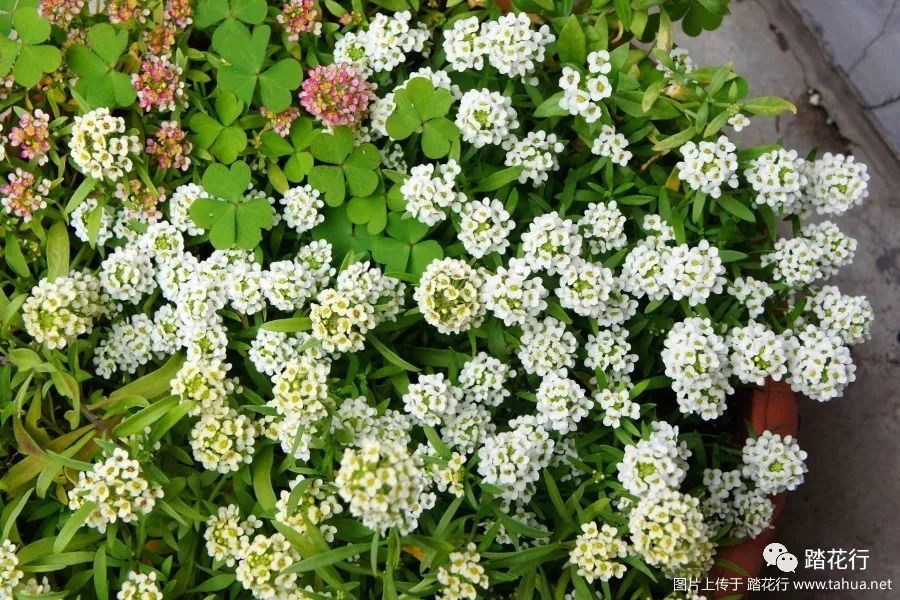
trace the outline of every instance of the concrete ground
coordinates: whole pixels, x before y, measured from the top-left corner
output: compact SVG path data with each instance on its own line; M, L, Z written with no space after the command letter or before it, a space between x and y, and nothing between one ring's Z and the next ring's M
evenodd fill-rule
M870 167L870 197L865 205L837 220L842 230L859 241L855 262L832 280L845 292L868 295L874 307L877 321L871 341L854 349L858 378L843 398L825 403L801 400L800 444L809 453L807 482L791 496L775 537L801 559L795 579L893 579L892 591L783 592L770 594L772 598L875 599L900 598L900 414L900 192L900 162L871 123L856 96L818 44L819 36L810 32L787 0L732 0L732 13L718 30L693 39L683 35L677 41L689 49L698 65L715 65L734 61L736 71L748 77L752 95L778 95L791 100L798 108L798 114L772 119L757 118L741 137L745 144L763 144L780 138L803 155L812 149L853 154ZM866 549L870 551L866 572L838 571L817 572L802 568L805 549ZM900 86L900 66L880 73ZM765 573L776 578L781 573Z

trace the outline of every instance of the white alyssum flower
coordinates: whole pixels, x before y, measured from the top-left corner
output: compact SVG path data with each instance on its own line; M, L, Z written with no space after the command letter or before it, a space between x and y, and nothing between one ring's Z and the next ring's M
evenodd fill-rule
M552 372L542 377L541 382L536 392L537 408L536 422L545 428L565 434L576 430L579 422L587 416L593 406L593 402L586 394L583 388L576 381Z
M460 333L478 325L482 322L485 312L485 306L481 298L480 290L484 282L483 274L462 260L450 258L431 261L426 268L414 292L414 298L426 321L440 332L446 334Z
M143 314L137 314L128 318L117 321L112 324L108 336L97 345L94 356L94 364L98 375L108 379L117 370L131 374L135 373L139 367L149 362L154 356L153 336L154 326L153 320Z
M667 240L661 236L652 235L637 243L628 253L623 262L620 277L623 290L638 298L646 297L651 301L663 300L669 292L668 285L669 281L664 271L670 249L665 244Z
M749 317L753 319L763 314L765 301L770 297L774 295L774 290L767 282L753 278L754 277L738 277L734 281L727 289L728 294L732 295L739 302L747 308Z
M788 286L793 288L812 283L820 278L829 277L834 274L842 267L851 263L855 254L857 244L856 240L845 235L830 220L817 224L810 224L803 227L800 236L792 238L781 238L776 241L774 251L761 257L763 266L773 266L773 276L776 281L782 281Z
M302 354L307 354L312 358L321 360L321 350L317 348L309 334L303 332L291 334L260 328L251 342L248 357L258 371L272 377L284 370L288 363Z
M638 496L644 496L666 489L677 489L686 476L688 465L687 460L691 455L686 443L678 440L679 428L662 421L656 421L651 424L651 432L650 436L624 448L624 456L621 462L617 465L618 479L629 493Z
M304 185L291 188L286 191L280 201L284 208L284 215L285 223L299 233L307 231L324 221L324 216L320 212L324 206L324 202L320 197L320 192L309 185Z
M484 40L486 55L490 64L502 74L511 77L528 77L545 59L546 46L554 42L556 38L551 32L550 27L545 24L535 31L529 17L525 12L505 14L498 19L484 22L481 27L481 36Z
M631 152L625 149L629 146L628 141L623 134L617 132L613 126L605 124L601 126L601 132L592 144L591 152L596 155L610 159L615 164L622 166L626 166L633 156Z
M52 594L53 590L49 580L46 575L39 580L34 575L23 583L19 591L24 597L32 597ZM0 591L2 591L2 583L0 583Z
M416 24L414 28L410 22L412 18L410 11L401 11L389 16L384 13L376 13L365 31L348 33L336 42L334 49L334 63L351 63L358 67L365 76L375 72L391 71L406 61L406 55L412 52L423 52L430 37L430 31L422 24Z
M533 494L535 482L540 478L540 473L551 461L555 444L545 429L536 423L534 417L522 417L510 422L511 430L486 437L478 453L478 471L484 482L503 488L501 498L510 501L528 502Z
M565 325L554 317L547 317L542 320L535 319L526 321L523 325L517 355L527 373L534 374L542 377L552 372L560 373L574 366L578 344L574 335L566 329Z
M403 535L416 528L420 514L430 506L425 487L426 480L421 459L413 455L404 447L394 443L370 438L362 442L359 449L349 448L345 449L335 481L341 498L348 504L350 513L361 520L365 526L384 535L389 528L396 528Z
M547 182L551 173L559 170L558 156L565 148L564 144L560 142L555 134L539 130L528 132L524 138L511 137L504 141L503 147L507 151L504 164L509 167L523 166L523 169L518 178L519 183L523 184L530 180L533 186L537 187Z
M809 166L808 173L808 184L805 189L807 200L818 214L838 216L861 204L868 195L868 182L870 178L865 164L856 162L854 157L828 152Z
M559 286L555 291L562 307L570 309L580 316L598 318L606 312L606 304L615 285L615 281L613 272L599 264L589 262L576 257L560 272Z
M152 292L157 286L155 278L155 272L151 258L138 243L129 243L113 250L101 264L98 276L105 292L114 300L137 304L143 296Z
M519 324L536 317L547 308L546 298L549 294L540 277L534 275L526 259L511 258L507 267L498 267L496 273L487 276L482 293L486 308L508 326Z
M133 157L140 154L143 148L137 135L124 135L126 130L125 121L122 117L113 117L108 108L97 108L83 115L74 117L69 145L71 158L83 173L96 179L114 181L120 179L133 170L134 166Z
M669 290L672 299L676 300L687 299L691 306L705 303L711 294L721 294L726 281L724 277L725 268L720 257L718 248L710 245L704 238L694 247L683 244L670 248L666 254L662 270L662 279Z
M628 545L620 538L616 529L607 523L599 527L597 522L592 522L581 524L581 533L576 537L574 546L569 554L569 561L576 566L578 574L591 583L595 580L606 582L613 578L621 578L626 573L627 569L624 563L617 560L628 556Z
M683 160L677 163L678 175L679 179L686 182L691 189L708 194L714 198L720 197L723 184L735 189L738 185L738 179L737 175L738 163L734 144L725 136L720 136L716 142L702 141L698 144L691 140L679 148L679 152L683 155Z
M252 462L257 429L251 418L230 408L224 415L206 414L193 426L190 436L190 443L194 457L205 469L225 473L236 471L243 465Z
M68 493L68 508L75 512L86 503L95 503L96 507L91 511L86 520L86 524L103 534L109 525L117 522L130 523L135 522L140 516L150 513L155 506L157 500L163 498L163 491L160 486L147 480L144 476L139 461L130 458L128 452L121 448L115 448L110 456L104 461L95 463L92 471L79 472L77 481L74 486Z
M330 369L330 362L315 358L307 354L302 354L290 358L283 369L273 377L272 399L266 404L276 409L279 415L304 425L311 425L327 416L328 412L328 393L327 380Z
M631 345L628 340L629 330L616 324L606 328L598 330L597 334L590 334L584 346L587 353L585 364L587 368L620 375L626 375L632 372L637 361L637 355L629 353Z
M75 207L69 217L69 224L77 238L81 241L86 243L90 241L88 218L98 208L98 200L93 197L88 197ZM113 228L116 218L116 209L108 204L100 208L99 224L94 241L97 246L103 246L114 237Z
M673 78L676 74L684 76L694 71L695 65L693 60L690 56L688 50L682 47L678 47L670 51L669 56L673 64L674 69L667 65L661 62L656 65L657 70L662 71L665 78L669 79Z
M640 418L640 405L630 399L629 390L624 388L616 390L606 388L595 390L593 398L597 405L604 411L603 424L608 427L618 428L621 424L622 419L636 420Z
M407 391L402 398L405 410L414 419L422 424L436 426L457 411L457 405L463 397L463 392L447 380L443 373L420 375L416 383L410 384Z
M167 203L169 214L169 221L182 232L190 236L194 236L203 235L204 229L196 225L190 215L190 208L196 200L210 197L204 188L199 185L192 183L188 183L177 187L169 199Z
M516 111L513 107L511 98L498 92L493 92L487 89L474 89L465 93L460 100L455 122L461 133L463 140L472 144L477 148L489 145L501 145L519 125Z
M168 221L158 221L148 225L146 231L137 238L137 245L158 263L170 262L179 259L184 253L184 238L182 232Z
M365 396L345 399L337 409L331 423L331 432L342 430L349 434L351 439L350 444L358 447L369 438L389 442L407 447L410 442L410 431L413 426L411 418L402 412L387 408L379 414L379 410L370 404Z
M777 212L785 215L803 212L803 191L808 182L806 161L793 150L778 149L764 154L753 160L744 172L745 177L756 193L754 203L758 206L768 205Z
M320 478L310 478L299 497L294 491L298 486L308 480L303 475L299 475L289 483L289 489L281 491L275 507L276 511L275 519L295 529L302 534L306 534L308 527L307 523L317 526L325 539L330 543L334 541L334 534L338 531L335 527L324 522L343 512L343 507L337 497L332 485L327 483Z
M22 317L26 332L38 343L43 344L52 349L62 349L75 340L78 336L90 333L93 329L94 321L106 311L107 299L103 293L99 279L89 272L73 271L67 275L58 277L52 280L42 279L31 290L22 307Z
M751 124L751 120L747 116L742 113L736 113L728 119L728 124L732 127L735 132L740 132Z
M703 482L707 489L702 504L702 509L707 522L712 527L717 528L724 524L730 524L732 528L730 533L737 538L755 538L770 526L774 505L767 495L758 489L751 489L741 478L741 469L724 472L719 469L704 469Z
M459 385L467 402L483 404L487 406L498 406L511 394L505 387L508 381L516 376L516 372L506 363L484 352L479 352L476 356L465 362L459 372Z
M775 494L796 489L804 480L804 475L807 471L805 460L808 454L801 449L794 438L790 435L782 436L767 430L761 433L759 437L747 439L742 451L742 475L754 483L757 488L767 494Z
M233 379L226 377L231 365L218 359L202 359L197 361L185 361L170 383L171 393L180 397L181 402L190 402L188 414L192 416L200 416L206 414L222 415L228 412L227 400L230 394L240 393L240 385Z
M846 386L855 381L856 367L853 363L849 348L843 342L840 337L813 325L808 325L795 334L785 332L788 354L788 376L786 380L794 390L818 401L826 401L841 396Z
M515 223L511 220L510 215L499 200L486 198L479 201L469 202L463 205L460 211L460 230L458 237L469 254L476 258L481 258L490 253L495 252L504 254L509 246L508 236L515 227Z
M704 520L698 498L672 490L662 490L654 494L642 497L630 511L628 525L633 549L648 565L660 568L667 577L699 577L712 566L715 547L712 541L714 533Z
M530 223L528 231L522 234L522 247L525 253L524 258L534 270L542 269L551 275L559 273L568 266L571 261L580 254L583 240L579 233L578 228L572 220L563 218L555 211L538 216Z
M163 594L157 581L157 575L155 571L147 573L143 573L136 571L130 571L120 590L117 594L117 600L163 600Z
M665 366L665 374L672 379L672 388L675 392L681 412L687 414L698 414L705 420L715 419L724 414L726 397L734 391L729 382L731 368L728 358L728 347L723 337L715 333L712 322L708 319L692 317L675 324L666 336L661 357Z
M457 162L451 159L447 163L439 165L428 164L418 165L411 168L409 176L401 186L400 191L406 203L406 209L415 219L427 225L432 226L446 219L448 209L459 210L466 201L466 195L455 189L455 179L460 174L461 170Z
M5 598L13 598L13 591L25 575L18 567L19 561L16 555L16 546L8 539L4 539L0 545L0 597Z
M240 509L235 503L225 506L219 506L216 513L207 518L204 534L207 554L212 558L222 562L229 567L233 567L242 557L249 544L251 534L262 525L261 521L251 514L246 520L241 520Z
M468 454L474 452L486 436L492 434L496 431L496 427L491 421L491 414L489 410L484 404L460 401L454 412L444 417L444 424L441 430L441 439L450 447Z
M783 338L764 325L751 320L746 326L732 328L728 333L727 342L730 348L729 359L734 375L744 383L750 384L763 385L766 379L770 377L778 382L787 373L787 352Z
M581 72L568 66L563 68L562 75L559 84L564 93L559 102L560 106L574 116L582 116L588 124L593 123L600 119L603 113L601 101L611 96L613 89L607 76L611 72L610 56L606 50L589 53L587 60L589 73L583 80Z
M626 219L619 209L615 200L605 203L590 203L583 215L577 222L577 226L583 238L587 243L591 253L596 254L602 254L617 250L627 245L627 238L624 232Z
M847 345L862 343L871 337L871 327L874 321L874 314L870 301L864 296L845 295L835 286L824 286L808 299L805 311L805 317L814 319L822 330L840 338Z
M298 596L301 592L297 582L298 574L286 571L287 567L299 561L300 555L281 533L277 533L271 536L257 535L245 547L235 570L237 581L258 600L273 600Z
M484 56L487 51L487 40L481 34L480 19L476 16L455 20L452 27L444 30L443 48L451 68L456 71L475 70L482 70L484 66Z
M451 552L447 563L438 568L437 578L442 587L440 593L435 596L435 600L476 600L479 596L479 588L487 590L490 582L483 566L479 564L481 559L475 544L470 542L464 551Z
M804 226L801 230L801 235L809 239L822 250L820 265L823 277L829 277L835 274L843 267L852 263L857 247L857 241L841 232L835 223L827 220L817 224L811 223Z

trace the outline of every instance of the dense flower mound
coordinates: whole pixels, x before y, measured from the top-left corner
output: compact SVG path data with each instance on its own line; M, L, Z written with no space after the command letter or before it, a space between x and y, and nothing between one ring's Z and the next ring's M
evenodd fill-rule
M0 438L4 452L0 484L0 597L325 599L329 598L658 598L672 593L670 578L703 576L721 545L761 535L770 525L773 495L798 489L807 470L801 439L746 428L744 406L751 388L777 380L820 402L840 397L856 376L851 347L869 339L874 319L871 303L826 281L852 262L856 245L836 221L868 197L867 167L848 156L767 146L742 148L737 131L794 107L775 97L746 98L747 83L727 66L704 68L673 44L673 21L685 16L685 30L716 23L726 0L688 7L682 0L576 3L517 0L508 12L496 2L185 0L22 0L0 24L0 238Z

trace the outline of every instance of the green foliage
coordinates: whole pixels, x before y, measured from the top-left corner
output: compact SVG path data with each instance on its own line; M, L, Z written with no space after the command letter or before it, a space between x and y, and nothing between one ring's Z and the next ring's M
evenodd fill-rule
M215 99L215 111L218 118L213 117L205 113L199 112L194 114L189 123L191 129L195 132L194 143L200 148L207 150L219 161L226 164L233 163L245 149L247 145L247 136L244 129L236 121L243 111L244 104L231 92L223 92Z
M421 133L421 143L423 152L429 159L440 159L451 153L451 149L455 148L458 154L459 142L459 131L455 124L446 117L453 101L451 93L444 89L435 89L431 81L422 77L415 77L404 88L396 92L394 98L396 106L386 122L387 132L394 140L404 140L416 133Z
M49 44L44 44L51 35L51 27L50 22L41 17L33 7L21 6L12 15L12 25L18 33L18 39L14 40L7 37L0 37L0 76L4 76L13 71L16 83L27 88L35 86L40 80L43 74L52 72L60 66L61 56L59 49Z
M353 135L347 127L338 127L332 132L320 132L311 140L310 151L313 158L319 163L310 170L308 178L310 184L323 193L325 201L329 206L340 206L345 200L347 191L355 197L365 197L371 195L378 187L380 180L378 168L381 163L380 153L374 145L365 143L354 148Z
M250 183L250 168L245 162L239 161L228 167L215 163L206 169L203 178L203 186L214 198L196 200L191 206L190 215L196 225L209 231L209 240L216 249L226 249L234 247L252 250L262 241L262 230L269 230L274 222L274 211L265 198L243 199L243 193Z
M67 64L79 78L75 90L83 97L90 107L113 106L128 106L135 101L136 95L129 75L117 70L117 66L128 44L128 31L116 31L110 24L100 23L92 27L87 33L87 45L76 44L69 48L66 57Z

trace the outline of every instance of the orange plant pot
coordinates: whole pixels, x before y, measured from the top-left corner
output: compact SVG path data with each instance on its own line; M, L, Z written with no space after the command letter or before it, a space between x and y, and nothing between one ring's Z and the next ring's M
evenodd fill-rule
M768 380L762 388L754 390L747 407L749 421L757 433L768 430L778 434L796 437L798 432L799 417L797 397L788 384ZM754 539L745 541L737 545L720 548L717 557L726 563L718 562L710 571L708 577L711 581L720 578L741 578L743 582L739 589L746 590L747 579L757 577L762 569L763 557L763 548L774 540L775 526L785 505L786 494L779 494L772 497L774 509L769 528ZM721 590L714 593L714 598L736 595L731 586L729 590ZM729 564L737 565L744 573L732 569Z

